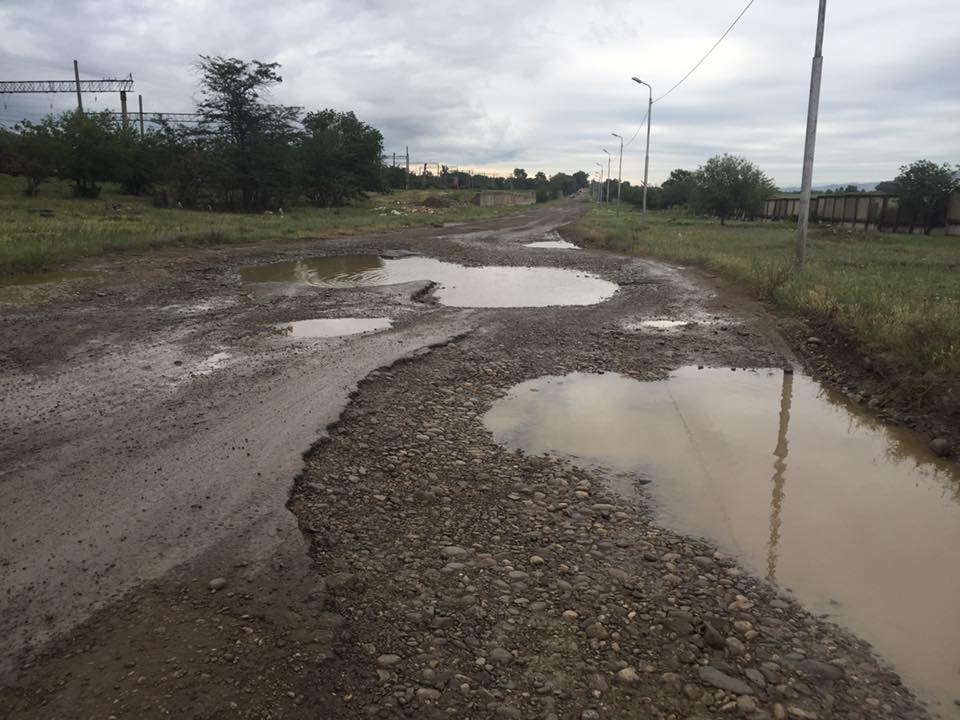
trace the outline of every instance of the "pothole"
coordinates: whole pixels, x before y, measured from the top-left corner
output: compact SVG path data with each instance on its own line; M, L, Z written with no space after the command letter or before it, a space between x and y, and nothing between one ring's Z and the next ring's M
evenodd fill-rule
M524 247L546 249L567 249L578 250L582 248L566 240L559 239L557 240L552 240L538 241L527 243L523 243Z
M544 377L517 385L488 412L484 421L500 443L532 454L550 453L651 478L650 489L662 523L685 533L704 536L736 556L753 571L792 590L809 609L834 616L877 647L919 689L951 708L959 684L956 649L960 644L960 563L955 562L960 540L960 474L955 464L933 457L921 435L885 424L811 379L777 370L753 371L683 368L661 382L642 382L614 373Z
M497 266L470 267L422 257L383 258L376 255L348 255L306 259L241 268L240 273L242 281L251 283L300 284L326 288L343 288L387 285L427 280L437 283L434 295L441 304L454 307L533 307L590 305L609 299L619 288L616 284L585 272L558 268Z
M389 318L322 318L320 319L312 319L281 324L277 326L278 331L292 338L319 338L336 337L375 332L388 329L392 326L393 321Z

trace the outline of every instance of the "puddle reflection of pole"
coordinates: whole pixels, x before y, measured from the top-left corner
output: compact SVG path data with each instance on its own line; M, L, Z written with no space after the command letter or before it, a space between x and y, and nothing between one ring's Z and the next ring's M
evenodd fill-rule
M767 580L775 580L775 576L782 521L781 515L785 491L785 475L788 452L788 430L792 397L792 373L784 372L780 406L778 440L774 453L775 459L772 480L772 493L770 523L770 534L768 546L767 569Z

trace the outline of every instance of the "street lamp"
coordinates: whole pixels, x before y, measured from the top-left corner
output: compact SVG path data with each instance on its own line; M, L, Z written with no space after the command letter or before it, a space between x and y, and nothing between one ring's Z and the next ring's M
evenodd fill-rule
M597 201L598 205L602 202L602 194L603 172L603 168L602 163L596 162L595 163L599 168L599 177Z
M604 153L606 153L608 157L607 175L606 188L606 202L609 204L610 201L609 184L611 172L610 173L611 157L610 153L606 149L602 149Z
M622 163L623 141L623 137L615 133L611 133L612 136L619 138L620 142L620 148L618 172L618 197L617 214L619 215L620 211L621 199L622 175Z
M647 83L633 76L632 80L637 83L648 87L649 92L647 122L646 152L645 161L643 201L643 213L646 214L647 208L647 192L648 178L649 160L650 134L652 107L652 87Z

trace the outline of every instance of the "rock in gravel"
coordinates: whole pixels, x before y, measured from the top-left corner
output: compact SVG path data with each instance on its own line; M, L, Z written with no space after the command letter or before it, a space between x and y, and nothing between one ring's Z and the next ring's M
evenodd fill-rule
M587 709L582 711L580 716L580 720L600 720L600 714L595 710L591 709Z
M211 580L208 584L211 591L216 592L226 587L227 583L227 579L223 577L218 577Z
M698 674L702 682L717 688L741 695L753 695L755 692L748 684L741 680L732 677L711 666L703 666L698 668Z
M632 667L626 667L616 673L617 681L622 684L627 685L631 685L640 681L640 677L636 670Z
M447 546L442 549L441 553L444 557L451 558L455 558L462 557L468 554L466 549L458 546Z
M757 704L755 699L746 695L742 695L737 700L737 708L740 713L747 715L754 713L757 709Z
M952 449L950 443L947 439L940 437L931 440L929 447L934 454L940 457L948 457L951 453Z
M813 659L804 659L797 665L801 671L810 676L828 680L836 680L841 679L844 675L843 669L833 664L820 661Z
M393 654L382 654L377 659L377 665L384 668L394 667L401 660L400 656Z
M510 663L513 659L512 655L508 650L498 647L490 651L488 658L493 664L505 665Z

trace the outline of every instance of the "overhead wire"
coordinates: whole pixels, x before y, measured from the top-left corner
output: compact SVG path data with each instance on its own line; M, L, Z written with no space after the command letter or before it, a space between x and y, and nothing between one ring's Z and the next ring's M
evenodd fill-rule
M756 0L749 0L744 8L728 27L720 37L707 52L682 78L663 94L651 101L655 104L669 95L679 87L697 70L734 28L746 13ZM641 131L649 113L649 106L648 110L635 133L629 142L625 143L624 147L628 147L634 141Z

